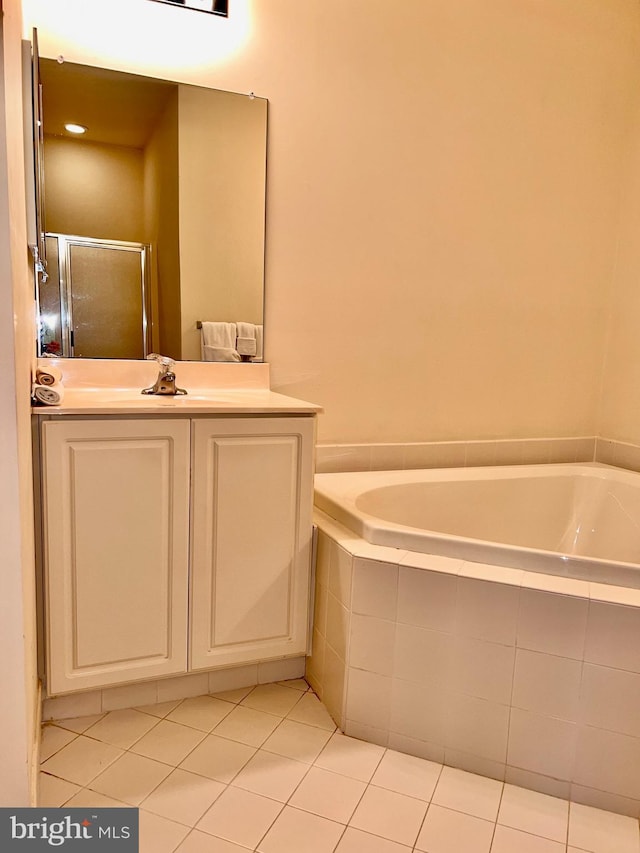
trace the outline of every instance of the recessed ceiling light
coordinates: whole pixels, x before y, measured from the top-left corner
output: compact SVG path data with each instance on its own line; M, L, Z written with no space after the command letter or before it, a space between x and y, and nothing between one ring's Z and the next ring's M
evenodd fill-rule
M64 126L67 131L71 133L78 134L83 134L87 131L87 127L78 124L72 123L66 123Z

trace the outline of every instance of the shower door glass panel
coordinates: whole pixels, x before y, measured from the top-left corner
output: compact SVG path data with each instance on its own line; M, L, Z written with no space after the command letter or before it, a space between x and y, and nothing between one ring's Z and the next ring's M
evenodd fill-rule
M47 246L51 261L49 282L39 284L38 300L41 317L39 354L46 354L92 358L142 359L148 354L150 332L147 278L148 245L48 234Z
M139 359L146 357L145 337L146 327L142 280L141 251L70 243L69 248L69 290L71 298L71 314L73 334L72 351L75 357Z

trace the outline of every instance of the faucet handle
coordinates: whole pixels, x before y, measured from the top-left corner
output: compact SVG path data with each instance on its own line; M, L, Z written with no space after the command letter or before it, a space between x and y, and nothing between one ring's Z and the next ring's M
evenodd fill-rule
M154 385L148 388L142 389L141 393L147 395L151 394L172 396L179 395L187 395L187 390L175 386L176 378L173 369L175 361L169 357L154 353L147 355L147 360L156 360L159 366L159 373Z
M154 360L158 363L160 368L163 373L171 372L173 367L174 367L175 361L169 357L156 353L151 353L145 357L149 360Z

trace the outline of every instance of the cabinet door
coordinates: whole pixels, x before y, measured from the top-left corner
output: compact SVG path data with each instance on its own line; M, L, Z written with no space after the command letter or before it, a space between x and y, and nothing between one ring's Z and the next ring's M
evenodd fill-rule
M43 425L44 536L48 693L56 694L186 671L188 590L189 464L189 420L154 420L47 421Z
M196 670L306 653L309 588L314 418L254 417L194 420L192 448L193 457L192 566L190 668Z

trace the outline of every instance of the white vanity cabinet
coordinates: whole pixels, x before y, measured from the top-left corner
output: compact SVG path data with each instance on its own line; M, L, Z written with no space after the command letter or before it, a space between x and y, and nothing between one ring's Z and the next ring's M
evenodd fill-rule
M65 420L42 423L43 529L47 679L49 694L54 694L183 672L187 664L186 633L187 629L190 424L188 420L150 419Z
M312 496L314 417L253 416L54 419L42 422L43 549L47 691L51 695L306 653L307 638Z
M192 447L193 469L190 668L195 670L306 653L307 636L313 471L313 418L283 418L205 419L193 421Z

